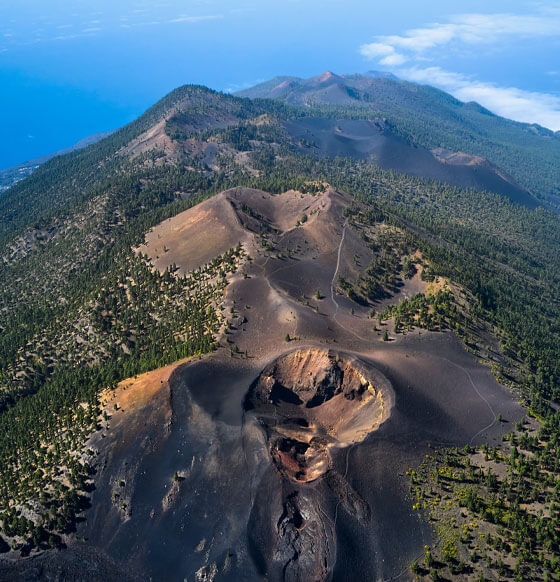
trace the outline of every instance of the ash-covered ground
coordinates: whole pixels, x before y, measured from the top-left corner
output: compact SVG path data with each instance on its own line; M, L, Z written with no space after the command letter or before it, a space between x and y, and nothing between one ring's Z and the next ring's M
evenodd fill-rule
M174 263L185 270L193 269L193 256L205 261L241 241L250 258L226 290L225 309L233 309L233 322L216 353L121 385L106 404L112 412L109 430L95 434L88 445L99 451L91 504L66 550L51 552L9 566L10 575L46 580L60 573L61 579L105 580L216 581L408 580L408 566L432 540L431 527L412 507L406 471L436 447L499 441L509 425L497 422L498 413L514 423L524 412L510 393L462 345L454 333L417 330L385 342L376 333L367 307L355 304L339 292L338 276L351 280L371 258L371 251L343 213L351 199L331 190L318 195L289 193L273 197L260 191L237 189L212 199L155 228L142 251L152 255L158 269ZM416 276L402 284L392 303L425 289L426 284ZM224 225L219 237L200 237L199 223ZM156 260L158 246L165 245L170 251ZM240 211L241 204L252 209L252 216Z

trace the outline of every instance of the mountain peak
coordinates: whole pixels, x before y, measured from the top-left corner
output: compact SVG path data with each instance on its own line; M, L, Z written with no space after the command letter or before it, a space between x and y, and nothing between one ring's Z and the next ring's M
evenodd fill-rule
M311 83L326 83L338 80L341 78L332 72L327 70L319 75L313 77L308 81Z

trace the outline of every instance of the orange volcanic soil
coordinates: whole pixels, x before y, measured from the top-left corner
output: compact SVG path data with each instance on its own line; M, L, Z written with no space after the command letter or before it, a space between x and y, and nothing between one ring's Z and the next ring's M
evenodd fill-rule
M167 384L172 373L180 366L188 362L190 358L186 358L170 365L129 378L120 382L115 390L106 390L101 393L100 398L100 403L103 408L112 407L116 404L119 409L126 410L130 408L141 408L147 404L158 392L166 388Z

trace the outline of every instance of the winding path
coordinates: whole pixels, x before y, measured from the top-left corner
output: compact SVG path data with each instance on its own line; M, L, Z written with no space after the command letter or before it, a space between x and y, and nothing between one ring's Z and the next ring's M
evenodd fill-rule
M336 321L336 316L339 310L339 305L335 298L335 284L338 273L340 266L341 254L346 232L347 224L347 220L345 220L343 225L342 236L338 248L337 261L336 266L331 283L331 297L332 301L335 306L335 312L333 317Z
M344 220L342 235L338 249L337 262L331 283L331 298L332 302L335 307L335 311L333 315L333 321L340 327L358 339L369 343L371 340L360 335L343 325L337 318L340 307L339 303L335 300L336 292L335 290L336 286L336 280L340 266L341 254L346 232L347 224L347 220Z

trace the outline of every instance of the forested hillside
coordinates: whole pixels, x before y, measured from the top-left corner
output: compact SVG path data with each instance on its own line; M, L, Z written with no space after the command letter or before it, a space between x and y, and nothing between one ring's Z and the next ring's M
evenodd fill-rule
M67 154L77 150L82 149L103 139L113 132L103 132L92 135L78 142L72 146L56 152L37 158L25 162L18 165L0 170L0 193L8 189L20 181L32 174L39 166L55 157Z
M456 152L461 152L484 157L504 170L540 199L547 201L557 208L560 203L560 171L558 163L560 156L560 135L536 125L515 122L495 115L476 103L464 103L433 87L387 78L371 78L367 76L324 74L311 79L279 78L240 92L240 96L268 97L292 104L303 104L329 109L341 107L356 116L379 117L390 121L392 132L429 149L441 147Z
M340 119L372 116L370 108L334 104L315 108L223 95L202 87L185 86L171 93L133 123L91 147L47 162L31 176L0 196L0 522L5 536L26 539L19 545L25 552L40 544L58 545L59 534L71 530L74 517L82 505L90 468L80 449L87 436L100 422L97 405L100 391L127 377L182 358L212 351L228 317L220 306L227 279L246 259L244 248L234 248L197 271L182 277L172 268L162 274L153 269L148 260L134 251L152 226L231 186L251 186L276 194L290 189L309 191L324 182L351 195L370 208L374 217L409 233L428 263L433 276L441 275L462 286L471 297L470 324L483 321L495 335L507 364L497 371L518 390L529 411L544 423L548 442L557 442L560 426L557 410L560 396L560 216L542 207L532 210L495 194L383 170L367 159L329 158L303 154L286 129L287 120L315 117ZM554 204L560 194L559 137L529 126L506 122L471 104L461 104L436 90L380 79L376 94L360 94L360 100L373 104L378 115L391 119L391 131L415 143L483 155L507 171L532 192ZM532 448L549 446L532 440Z

